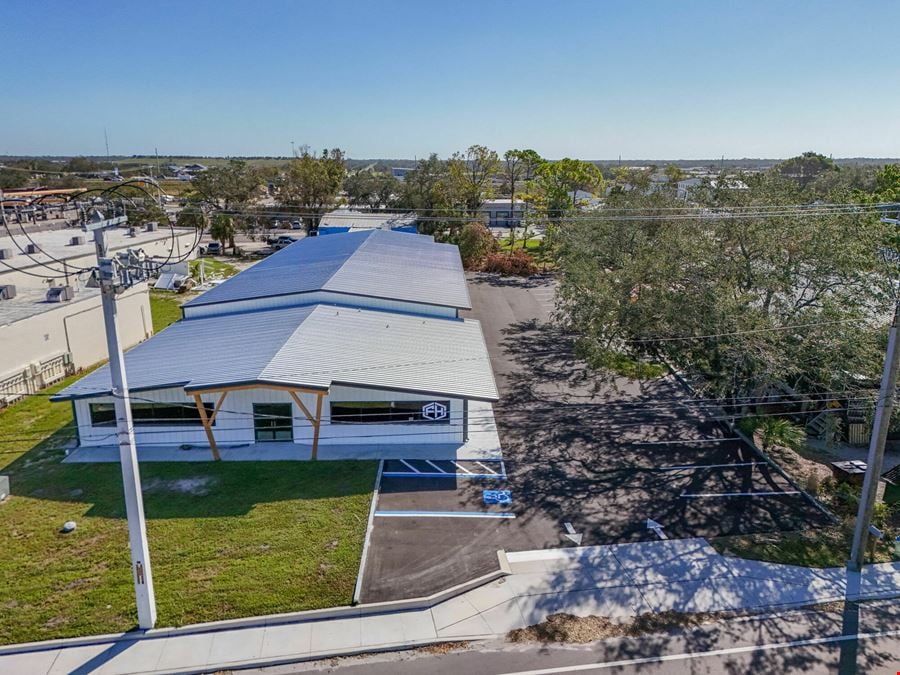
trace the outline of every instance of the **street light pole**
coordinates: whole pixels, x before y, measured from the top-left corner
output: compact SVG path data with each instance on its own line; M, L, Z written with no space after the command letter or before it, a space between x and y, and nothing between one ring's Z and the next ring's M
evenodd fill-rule
M128 386L122 349L119 343L116 292L119 280L113 259L108 257L105 230L110 227L122 224L128 220L125 216L109 219L96 219L85 226L93 232L99 267L99 278L111 380L111 388L115 406L116 429L122 473L133 577L138 615L138 626L143 629L151 629L156 623L156 608L147 535Z
M877 404L867 460L867 466L857 516L848 568L857 572L861 570L877 493L877 488L882 468L887 435L894 404L900 358L900 345L898 345L898 320L900 320L900 303L895 308L894 316L890 329L888 346Z

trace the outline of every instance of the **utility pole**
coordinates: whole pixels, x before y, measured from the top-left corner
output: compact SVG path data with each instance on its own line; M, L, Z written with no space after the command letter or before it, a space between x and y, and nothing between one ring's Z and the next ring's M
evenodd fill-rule
M133 577L138 615L138 626L143 629L152 629L156 621L156 609L147 535L129 394L122 350L119 342L118 331L116 294L121 293L130 282L130 274L122 274L121 263L115 258L108 257L105 230L128 222L125 215L106 219L99 212L95 212L85 225L85 230L93 231L98 263L98 273L108 352L112 394L114 398L117 434L124 491Z
M865 548L868 540L882 467L887 436L894 405L900 359L900 345L898 345L898 324L900 324L900 300L896 305L890 330L886 356L870 441L866 470L854 532L850 559L847 566L851 571L860 572L864 561ZM889 217L883 217L882 222L900 226L900 219Z
M855 527L851 552L848 568L857 572L861 571L873 513L876 500L878 483L880 479L887 435L894 404L897 381L897 372L900 361L900 345L898 345L898 321L900 321L900 304L898 304L891 324L887 351L871 436L866 470Z

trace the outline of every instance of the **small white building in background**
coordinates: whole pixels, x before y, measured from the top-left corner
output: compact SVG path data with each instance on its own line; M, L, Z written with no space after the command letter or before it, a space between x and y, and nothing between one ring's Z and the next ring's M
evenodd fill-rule
M525 211L525 205L523 201L516 199L514 206L510 198L486 199L481 208L481 212L487 226L490 227L517 227L521 226Z
M35 392L81 369L94 365L107 357L99 290L86 287L87 270L97 263L92 237L79 230L70 228L62 230L28 232L28 236L0 237L0 407ZM194 230L146 230L131 232L125 227L108 232L109 250L113 252L127 248L139 248L158 258L177 257L190 252L196 236ZM119 328L123 347L131 347L153 335L147 284L138 284L118 297Z
M481 422L498 396L479 321L459 318L459 311L471 308L458 248L423 236L380 229L301 239L182 306L184 319L126 353L126 359L138 453L184 448L174 459L208 458L230 448L289 448L281 459L391 457L454 452L468 440L473 405ZM62 391L53 399L73 401L81 448L101 448L115 443L115 423L108 368L102 367Z

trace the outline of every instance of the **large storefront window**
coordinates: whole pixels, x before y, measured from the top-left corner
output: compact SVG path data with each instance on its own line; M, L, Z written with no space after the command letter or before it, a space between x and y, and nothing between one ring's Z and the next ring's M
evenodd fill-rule
M386 401L364 402L331 402L331 423L374 424L399 423L418 423L433 424L450 423L450 401Z
M131 401L132 420L135 426L190 426L202 424L199 412L193 404L177 404L150 402L139 402ZM92 426L116 426L114 403L91 403L89 407ZM212 403L204 403L208 418L212 413L214 407Z

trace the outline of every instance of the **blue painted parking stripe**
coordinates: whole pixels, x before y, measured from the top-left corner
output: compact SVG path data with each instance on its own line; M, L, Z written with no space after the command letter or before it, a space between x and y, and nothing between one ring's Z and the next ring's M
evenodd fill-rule
M492 518L515 519L516 514L508 512L460 512L446 511L442 512L438 511L376 511L375 516L378 517L448 517L471 518Z
M444 472L438 473L420 472L416 473L406 472L397 472L385 471L382 475L386 477L411 478L482 478L505 479L507 475L494 473L490 474L460 473L452 473Z
M443 473L447 473L447 472L430 460L426 460L424 461L428 464L438 472Z

